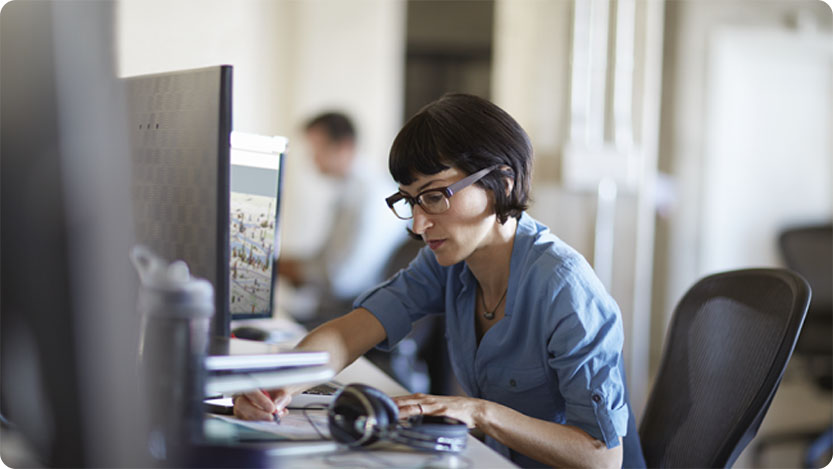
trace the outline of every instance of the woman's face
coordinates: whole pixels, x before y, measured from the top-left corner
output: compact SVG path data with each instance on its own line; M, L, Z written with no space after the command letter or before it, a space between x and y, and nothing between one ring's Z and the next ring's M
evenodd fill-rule
M450 209L440 214L429 214L418 205L413 208L412 230L423 239L435 255L439 263L445 267L467 259L475 250L489 243L496 221L492 198L489 192L477 185L471 185L454 194L450 199ZM415 181L409 185L400 187L400 191L413 197L425 190L446 187L464 178L468 175L455 167L432 175L419 175Z

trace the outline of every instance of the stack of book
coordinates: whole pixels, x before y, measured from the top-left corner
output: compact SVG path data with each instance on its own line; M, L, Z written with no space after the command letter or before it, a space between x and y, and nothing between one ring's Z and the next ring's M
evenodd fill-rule
M324 382L333 377L334 373L327 365L330 356L325 352L280 352L276 353L247 355L214 355L206 357L205 362L206 375L205 386L205 396L222 395L261 389L274 389L292 385L308 383L313 384Z

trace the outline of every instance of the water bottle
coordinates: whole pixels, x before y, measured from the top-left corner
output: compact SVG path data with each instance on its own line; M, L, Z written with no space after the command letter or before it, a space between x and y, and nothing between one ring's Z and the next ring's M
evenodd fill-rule
M131 258L139 274L142 286L139 291L138 310L142 317L142 326L139 348L140 366L149 416L148 452L156 464L163 466L182 466L188 456L189 448L200 439L203 431L202 402L204 395L204 373L203 362L208 349L211 317L214 313L213 287L207 280L192 277L186 264L182 261L168 263L143 246L136 246L131 253Z

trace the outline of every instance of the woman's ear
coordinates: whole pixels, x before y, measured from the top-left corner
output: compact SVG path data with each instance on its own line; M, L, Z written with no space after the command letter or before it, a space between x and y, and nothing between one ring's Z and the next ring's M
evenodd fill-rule
M501 165L500 169L504 176L503 181L504 179L505 195L510 198L514 185L514 172L511 167L505 165Z

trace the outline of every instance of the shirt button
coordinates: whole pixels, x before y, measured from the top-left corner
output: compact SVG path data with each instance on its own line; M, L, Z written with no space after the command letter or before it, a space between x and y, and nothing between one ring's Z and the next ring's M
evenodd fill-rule
M515 380L514 379L510 379L509 381L509 385L512 387L516 387L517 384Z
M593 394L592 396L592 400L596 403L600 403L602 399L600 395L596 394Z

